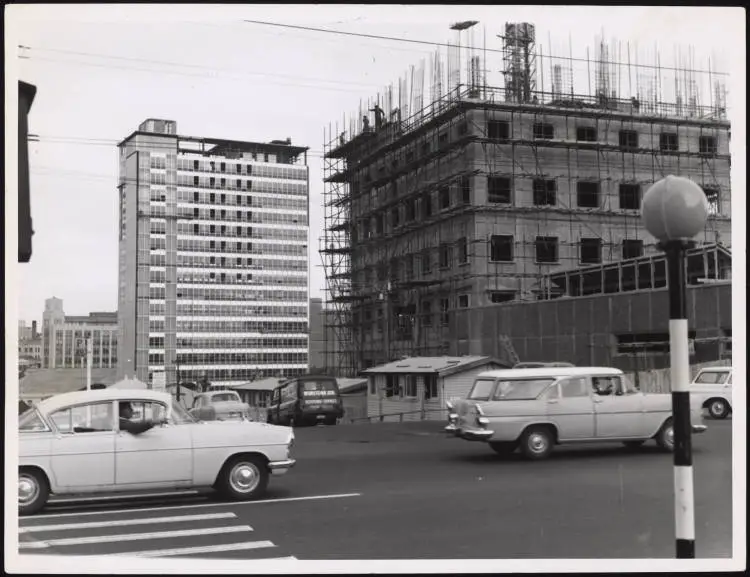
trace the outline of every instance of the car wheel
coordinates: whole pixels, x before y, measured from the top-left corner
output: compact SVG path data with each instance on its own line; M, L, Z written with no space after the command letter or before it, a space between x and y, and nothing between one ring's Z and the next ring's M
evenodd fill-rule
M19 515L30 515L38 512L45 506L49 496L49 484L45 475L40 471L33 469L19 469L18 487Z
M324 422L325 425L328 426L332 426L336 425L337 421L337 420L335 416L333 417L327 417Z
M500 455L507 455L511 454L516 450L518 446L518 442L490 442L489 445L493 451Z
M668 419L662 426L656 436L656 443L663 450L671 452L674 448L674 434L673 423L671 419Z
M524 432L521 439L521 449L523 453L527 458L537 460L547 458L551 453L554 446L554 441L552 433L547 427L532 427Z
M717 419L725 419L728 415L730 411L729 405L725 400L721 399L714 399L709 402L708 407L708 411L711 417Z
M224 469L217 487L224 496L232 500L242 501L255 499L265 492L268 482L269 476L266 462L259 456L242 456L234 459L227 464Z
M636 449L642 446L645 442L644 440L635 440L631 441L626 441L622 444L624 444L626 448L632 449Z

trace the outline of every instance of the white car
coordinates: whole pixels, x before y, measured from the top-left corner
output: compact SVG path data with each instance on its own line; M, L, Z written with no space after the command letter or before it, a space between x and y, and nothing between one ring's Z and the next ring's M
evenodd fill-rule
M238 393L235 391L219 390L221 391L211 391L194 396L193 405L189 412L191 416L200 421L229 420L240 420L249 418L250 407L245 403L243 403Z
M665 451L674 449L671 394L645 394L635 389L619 369L604 367L555 367L544 368L488 371L478 375L466 399L449 403L449 425L444 429L450 434L467 440L487 442L494 451L500 454L514 452L518 447L527 458L538 459L548 457L556 445L599 442L622 442L634 448L653 438ZM700 405L691 402L691 420L693 432L705 432Z
M292 428L247 421L231 422L196 422L169 394L150 390L110 389L57 394L40 402L19 417L19 514L32 514L44 508L50 494L73 494L184 488L213 487L229 499L248 500L261 496L265 491L270 475L283 475L296 463L290 454L294 441ZM156 423L149 430L148 423Z
M697 399L697 405L708 410L709 415L716 419L725 419L732 411L732 376L733 372L731 367L712 367L700 369L690 386L691 397Z

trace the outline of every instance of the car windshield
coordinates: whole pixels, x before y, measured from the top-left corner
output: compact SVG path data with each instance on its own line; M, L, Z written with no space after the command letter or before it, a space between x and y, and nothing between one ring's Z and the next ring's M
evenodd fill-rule
M173 424L184 424L197 422L185 409L180 403L173 399L172 403L171 420Z
M216 403L221 402L235 402L239 401L239 397L237 393L221 393L212 395L212 402Z
M551 378L543 379L505 379L499 380L497 388L492 399L498 401L505 400L532 400L537 398L547 387L553 383L555 379Z
M477 379L468 397L468 398L474 400L488 400L494 385L495 381L494 379Z
M302 383L303 387L303 397L335 396L337 392L337 388L336 381L331 379L320 379L322 380L309 381L305 381Z
M698 375L694 383L703 384L724 384L726 381L729 374L728 372L720 371L705 371Z

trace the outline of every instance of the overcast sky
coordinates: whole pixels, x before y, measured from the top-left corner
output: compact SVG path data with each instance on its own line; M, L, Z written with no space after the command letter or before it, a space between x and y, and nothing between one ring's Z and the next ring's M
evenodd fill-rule
M729 89L730 119L737 125L737 101L744 100L744 77L738 81L734 72L744 68L744 12L735 9L689 8L398 6L269 6L129 5L6 6L7 72L37 86L37 95L30 115L29 132L40 135L43 142L30 144L32 211L35 230L32 261L18 266L19 319L40 321L46 297L61 297L67 315L117 309L117 150L115 144L149 117L176 120L179 134L257 141L290 138L294 144L310 147L311 239L311 296L322 296L325 280L318 251L323 221L321 156L324 126L356 111L360 101L373 96L435 50L429 46L244 23L244 18L443 43L457 38L448 26L457 20L479 20L474 36L478 45L500 50L503 23L526 21L537 25L537 42L548 55L551 38L553 52L566 57L570 38L574 57L585 58L588 45L592 59L597 34L621 41L621 59L625 59L626 42L637 45L642 58L658 44L662 66L672 65L676 47L693 45L698 66L733 72ZM494 75L502 68L501 54L487 53L487 67ZM576 84L588 82L585 76L576 75ZM586 85L576 87L576 92L588 93ZM429 74L424 89L429 96Z

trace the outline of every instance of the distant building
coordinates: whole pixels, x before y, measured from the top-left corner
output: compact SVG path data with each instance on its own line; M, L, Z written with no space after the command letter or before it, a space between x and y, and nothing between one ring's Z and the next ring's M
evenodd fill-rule
M309 361L311 373L323 373L338 377L338 369L340 365L340 352L342 348L339 339L340 327L336 326L334 322L333 312L321 298L311 298L310 303L310 345Z
M308 368L308 242L309 174L305 147L293 146L290 139L265 143L177 135L177 122L149 118L119 144L120 162L119 291L120 376L134 376L144 381L156 368L165 370L167 383L176 383L178 370L181 381L196 382L205 377L210 383L239 384L254 378L305 373Z
M18 324L18 337L19 341L24 340L32 340L35 326L30 327L26 326L25 321L19 319Z
M52 369L84 367L86 360L84 339L93 339L93 367L98 369L113 368L117 367L117 312L95 312L85 316L68 316L64 314L62 300L54 297L45 301L45 310L43 316L41 351L42 367Z
M23 339L19 339L18 352L19 356L19 360L28 361L32 361L28 364L37 364L41 367L42 355L42 338L25 338Z

